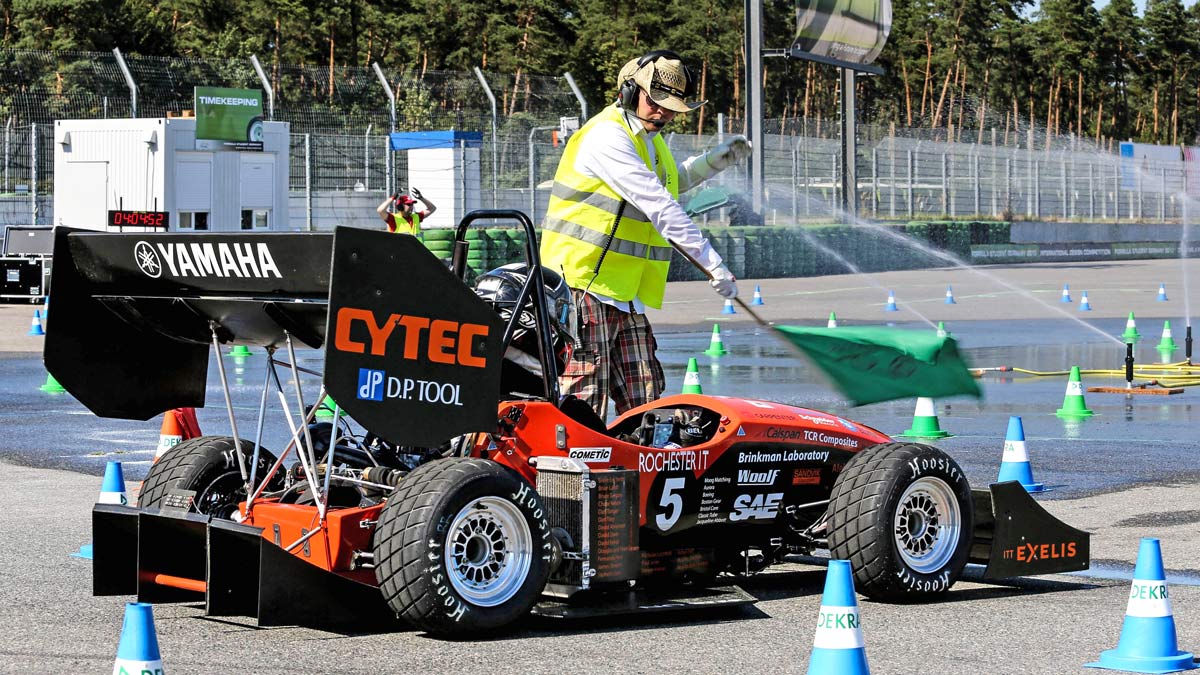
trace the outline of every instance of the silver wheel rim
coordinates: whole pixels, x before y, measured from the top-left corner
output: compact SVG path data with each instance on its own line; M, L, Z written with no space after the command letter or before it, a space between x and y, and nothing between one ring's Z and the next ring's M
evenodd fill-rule
M945 481L934 477L922 477L908 486L900 498L894 518L894 537L899 552L905 564L915 572L925 574L935 573L948 563L954 555L959 538L962 522L962 515L955 493Z
M463 599L477 606L492 607L508 601L519 591L528 576L532 557L532 535L523 514L513 503L503 498L489 496L475 499L460 510L451 524L446 537L445 562L451 584Z

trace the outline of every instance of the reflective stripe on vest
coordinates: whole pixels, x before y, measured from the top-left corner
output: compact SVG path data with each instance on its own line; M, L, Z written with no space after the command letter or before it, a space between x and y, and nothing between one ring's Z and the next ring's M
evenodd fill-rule
M412 214L412 221L411 225L403 217L399 212L391 213L394 226L393 233L401 233L415 235L419 232L420 226L420 216L415 210Z
M599 123L617 123L629 134L640 157L650 167L649 155L644 137L636 134L626 124L622 111L614 105L594 117L570 138L557 170L542 234L541 253L542 265L563 274L570 287L588 289L623 302L638 297L647 306L661 309L672 248L640 210L624 200L601 179L587 176L576 171L575 162L582 139ZM659 179L674 197L678 198L678 172L674 159L659 134L652 139L657 157ZM604 249L610 238L618 213L621 220L605 254Z

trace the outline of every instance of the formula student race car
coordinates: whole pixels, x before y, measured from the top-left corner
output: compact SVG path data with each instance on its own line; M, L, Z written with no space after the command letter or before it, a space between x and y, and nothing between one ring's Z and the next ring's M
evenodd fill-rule
M533 226L519 211L471 212L457 227L454 257L448 268L414 238L345 227L333 233L113 234L57 229L52 287L55 318L44 344L47 369L80 401L99 416L145 420L172 408L204 405L209 362L217 363L232 433L186 440L157 459L141 487L139 507L96 505L93 514L94 594L135 594L145 602L202 601L209 615L251 615L262 625L383 625L397 617L432 633L471 636L506 627L529 613L569 616L753 602L734 582L789 558L822 550L852 563L858 592L887 602L932 599L948 590L968 562L984 564L986 579L1078 570L1089 566L1089 536L1048 515L1015 481L972 490L956 461L934 446L901 442L838 415L765 401L698 395L670 396L625 413L608 426L576 398L560 397L555 376L570 346L571 307L557 275L539 266ZM484 274L473 290L463 282L470 224L514 219L527 231L526 263ZM231 343L267 350L254 434L241 434L220 349ZM284 418L290 443L273 451L261 446L268 409ZM324 351L323 375L300 366L295 343ZM338 403L330 422L316 416L326 392ZM315 397L306 397L301 382L305 374L323 378Z

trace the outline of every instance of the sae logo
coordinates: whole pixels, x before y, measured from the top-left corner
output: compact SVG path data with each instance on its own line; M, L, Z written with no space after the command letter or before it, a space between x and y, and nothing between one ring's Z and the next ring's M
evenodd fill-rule
M365 400L382 401L384 396L384 385L385 375L384 371L364 368L360 368L359 372L357 392L357 398Z

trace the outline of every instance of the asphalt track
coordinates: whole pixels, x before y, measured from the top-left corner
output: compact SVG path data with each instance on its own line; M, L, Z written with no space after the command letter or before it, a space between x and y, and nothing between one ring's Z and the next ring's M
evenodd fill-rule
M860 600L867 655L874 673L1074 673L1115 644L1121 630L1129 575L1142 536L1161 538L1181 649L1200 649L1200 507L1196 503L1197 390L1171 396L1087 395L1096 417L1068 426L1052 414L1062 401L1065 378L985 377L985 398L938 401L941 426L957 436L937 443L959 459L974 485L982 485L995 477L1008 415L1022 415L1037 478L1058 488L1041 501L1065 522L1092 532L1094 570L1086 575L1020 579L1005 585L980 583L973 568L941 603L909 607ZM625 617L583 621L527 620L506 637L486 642L447 642L413 632L348 636L300 628L257 629L247 622L205 619L192 604L154 607L164 664L169 672L591 672L805 672L820 602L823 568L794 564L742 584L760 602L746 609L642 619ZM157 422L98 420L70 399L41 393L40 338L27 337L31 305L0 306L0 418L6 431L0 449L5 484L0 498L0 672L89 672L110 670L121 627L123 598L91 598L89 565L68 555L90 539L89 513L106 458L129 460L129 490L157 440ZM984 268L1011 286L963 269L759 281L766 304L758 308L768 321L821 326L831 310L850 325L892 322L916 328L944 320L975 366L1013 365L1038 370L1121 367L1123 352L1114 339L1131 310L1143 335L1138 360L1151 360L1163 320L1170 320L1181 346L1189 295L1200 299L1195 282L1200 266L1175 260ZM894 434L911 422L911 401L850 408L744 315L721 315L721 304L703 284L671 284L667 310L654 318L671 389L678 388L688 356L699 357L705 393L752 396L831 410ZM701 355L718 320L731 355L714 360ZM200 416L205 431L224 433L224 411L211 405ZM901 312L884 313L887 288L895 291ZM1078 293L1087 289L1094 312L1078 312ZM1076 303L1058 303L1063 283L1069 283ZM1155 302L1158 283L1166 283L1171 301ZM958 305L944 305L945 285L952 284ZM1121 384L1120 378L1097 378L1084 384ZM741 283L747 297L755 282Z

